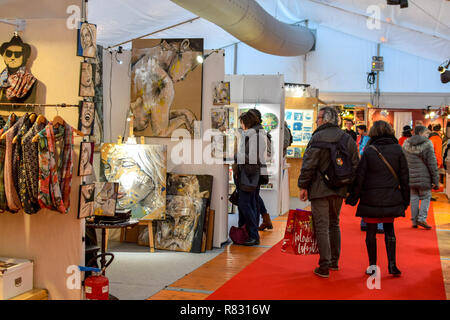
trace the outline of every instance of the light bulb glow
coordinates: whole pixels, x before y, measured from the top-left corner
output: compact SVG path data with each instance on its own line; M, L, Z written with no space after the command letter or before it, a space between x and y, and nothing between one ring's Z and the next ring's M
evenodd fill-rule
M430 117L434 117L436 115L435 112L431 112L430 115Z
M205 61L204 60L203 56L199 55L197 57L197 62L201 64Z

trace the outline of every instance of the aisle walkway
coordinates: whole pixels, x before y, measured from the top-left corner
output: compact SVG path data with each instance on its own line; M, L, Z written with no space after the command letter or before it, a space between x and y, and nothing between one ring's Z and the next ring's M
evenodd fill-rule
M274 229L270 231L261 232L261 245L253 247L248 247L233 245L228 245L223 253L186 276L168 286L168 287L149 298L151 300L201 300L205 299L212 293L218 289L263 254L267 252L270 248L278 243L283 237L286 220L284 215L273 220ZM446 289L447 299L450 299L450 204L445 195L439 193L438 201L432 203L434 211L434 218L436 225L436 232L438 239L443 274Z

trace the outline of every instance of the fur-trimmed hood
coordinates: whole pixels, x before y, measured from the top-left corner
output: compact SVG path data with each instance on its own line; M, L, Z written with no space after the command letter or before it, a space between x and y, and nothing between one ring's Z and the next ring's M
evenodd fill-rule
M425 149L429 148L433 148L433 145L431 141L427 138L423 136L415 135L405 141L403 145L403 149L407 152L414 154L418 154L422 153Z

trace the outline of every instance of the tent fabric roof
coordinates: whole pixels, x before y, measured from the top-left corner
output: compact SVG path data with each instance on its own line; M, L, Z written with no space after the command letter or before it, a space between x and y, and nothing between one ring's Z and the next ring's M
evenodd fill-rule
M435 61L442 62L450 57L450 28L448 17L450 17L450 0L409 0L409 7L401 10L399 6L388 6L385 0L256 0L260 5L276 18L287 23L295 23L307 19L311 29L322 25L353 36L375 42L383 42L386 46ZM94 0L89 2L88 21L98 25L98 42L106 47L110 46L145 35L196 17L197 16L168 0ZM182 37L205 38L205 49L218 49L240 41L204 18L198 20L155 34L152 38L171 38ZM367 20L373 13L378 7L380 29L369 29Z

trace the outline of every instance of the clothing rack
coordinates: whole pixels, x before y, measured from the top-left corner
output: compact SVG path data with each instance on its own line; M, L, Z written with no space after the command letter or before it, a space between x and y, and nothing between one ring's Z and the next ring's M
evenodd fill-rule
M71 107L75 107L79 108L79 105L71 105L63 103L61 104L37 104L19 103L0 103L0 106L7 106L12 107L16 106L31 107L60 107L64 108Z

